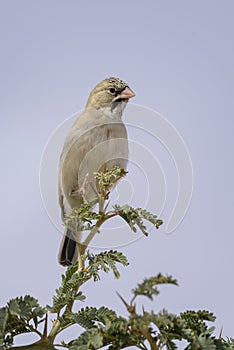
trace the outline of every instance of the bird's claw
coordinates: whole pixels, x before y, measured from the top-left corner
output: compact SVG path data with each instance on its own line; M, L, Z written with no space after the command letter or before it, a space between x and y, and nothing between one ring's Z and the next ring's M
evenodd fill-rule
M79 188L78 193L82 198L84 203L88 203L88 202L85 197L88 185L90 184L89 176L88 172L85 176L83 183L80 189Z

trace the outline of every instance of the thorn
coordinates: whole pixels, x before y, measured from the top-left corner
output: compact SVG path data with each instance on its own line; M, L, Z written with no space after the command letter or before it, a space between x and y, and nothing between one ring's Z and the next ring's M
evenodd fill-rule
M120 299L124 304L126 308L130 314L135 314L135 305L129 305L124 299L117 291L116 293Z
M219 337L220 340L222 337L223 327L223 325L220 330Z
M125 300L123 298L117 291L116 293L121 300L124 304L126 307L127 309L129 306Z
M48 319L48 313L46 313L44 327L43 332L42 339L46 339L47 337L47 333Z
M104 208L104 212L106 212L108 205L109 207L110 201L110 199L106 204L106 206Z

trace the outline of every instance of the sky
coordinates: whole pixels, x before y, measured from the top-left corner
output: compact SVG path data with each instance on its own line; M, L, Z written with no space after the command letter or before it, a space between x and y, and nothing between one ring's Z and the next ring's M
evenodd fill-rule
M143 2L77 1L9 1L0 1L1 83L0 87L1 147L1 193L0 212L1 252L0 256L1 276L0 304L4 306L9 299L21 295L30 294L38 298L42 305L48 305L65 269L58 264L57 257L61 236L61 225L56 193L57 179L57 161L67 131L72 121L84 107L90 92L97 83L108 76L116 76L128 82L136 95L132 102L126 109L126 122L132 145L132 155L138 154L129 164L129 175L114 199L124 196L137 206L149 205L149 209L158 211L165 223L160 230L138 239L130 232L119 248L130 260L129 268L121 268L121 278L116 281L112 275L102 275L101 282L85 284L83 292L87 295L87 304L95 306L105 305L116 310L119 314L126 315L126 311L116 295L116 290L129 301L132 288L144 278L162 272L178 279L180 287L166 286L153 303L144 303L151 309L159 310L165 308L174 313L190 309L208 309L216 315L216 335L223 326L223 335L233 337L233 297L234 287L232 275L234 238L232 220L234 199L233 192L233 111L234 53L233 42L234 26L233 17L234 1L159 1L147 0ZM172 155L158 138L157 131L150 136L148 131L152 127L146 115L150 109L156 128L160 117L173 128L173 135L180 135L191 160L194 177L191 203L180 225L168 235L165 230L176 201L179 186L177 170ZM61 336L66 340L80 332L78 327ZM17 344L25 343L25 337L18 337ZM181 184L183 190L188 190L186 181ZM96 244L92 251L100 252Z

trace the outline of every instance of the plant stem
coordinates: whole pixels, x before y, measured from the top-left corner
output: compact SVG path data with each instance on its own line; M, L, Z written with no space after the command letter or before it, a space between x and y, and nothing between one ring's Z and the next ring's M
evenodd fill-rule
M108 215L105 214L105 213L107 206L105 208L105 199L100 194L99 199L99 211L100 217L97 221L95 225L90 232L86 238L82 243L77 243L78 255L78 272L84 270L84 261L82 256L83 256L88 246L103 223L110 218L115 216L119 214L115 213L112 213ZM48 340L52 342L53 342L55 338L60 331L62 331L59 320L54 320L52 328L48 336ZM72 300L66 307L64 312L63 314L67 313L68 312L72 312L73 304L74 304L74 300ZM78 285L74 287L74 292L77 293L79 289L84 282L83 282L78 284Z
M85 241L81 243L77 243L78 253L78 271L82 271L84 268L84 262L82 256L87 248L90 242L93 238L99 229L100 227L107 218L101 210L103 209L104 201L100 200L99 205L99 212L103 214L101 216L100 218L96 223L92 230L90 232L88 236L85 240ZM56 336L60 331L60 324L59 320L54 320L52 328L48 336L48 339L52 342L53 342ZM68 312L72 312L72 308L74 303L73 299L66 307L64 313ZM74 292L77 293L80 287L84 282L83 282L78 284L78 285L74 287Z
M105 216L102 216L96 223L92 230L90 232L86 239L82 242L83 251L82 252L84 253L91 241L94 237L97 232L106 219Z
M31 325L20 318L18 318L17 321L25 326L25 327L30 329L30 331L35 333L40 336L41 339L43 337L42 333L35 328Z
M151 335L147 326L143 326L140 330L141 334L147 339L150 345L150 349L153 350L159 350L158 346L157 346L155 341Z
M83 271L84 267L84 262L82 256L83 252L82 251L82 244L81 244L77 242L76 244L78 253L78 272L81 271Z
M46 340L41 340L37 342L29 345L24 346L20 346L14 347L9 348L9 350L30 350L28 349L37 350L56 350L56 349L50 341Z
M58 320L54 320L53 323L52 327L47 339L48 339L52 344L56 336L57 335L60 328L60 321Z
M105 215L104 208L105 200L100 195L99 200L99 213L101 216L97 221L95 225L92 229L89 234L86 238L82 243L82 250L80 250L80 253L83 254L85 254L84 253L91 241L94 237L97 232L101 226L109 217Z

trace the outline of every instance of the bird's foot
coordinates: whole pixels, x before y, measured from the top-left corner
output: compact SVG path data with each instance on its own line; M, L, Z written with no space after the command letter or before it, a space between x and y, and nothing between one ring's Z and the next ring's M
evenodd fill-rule
M83 201L83 202L87 204L89 202L86 199L85 195L86 195L88 185L90 184L89 174L87 173L85 176L83 183L81 187L78 191L79 195L82 197Z
M81 188L76 188L72 189L71 193L70 191L70 196L73 197L79 197L81 196L83 200L83 201L86 205L88 203L85 197L87 190L88 185L90 184L89 176L88 172L85 177L82 185Z

